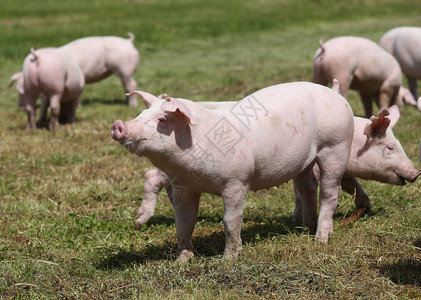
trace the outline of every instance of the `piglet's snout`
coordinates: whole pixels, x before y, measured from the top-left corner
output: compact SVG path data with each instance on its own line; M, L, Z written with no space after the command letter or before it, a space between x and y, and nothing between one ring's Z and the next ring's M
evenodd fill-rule
M123 141L126 136L126 130L124 125L122 121L120 120L116 120L113 124L111 130L111 137L115 140L121 142Z

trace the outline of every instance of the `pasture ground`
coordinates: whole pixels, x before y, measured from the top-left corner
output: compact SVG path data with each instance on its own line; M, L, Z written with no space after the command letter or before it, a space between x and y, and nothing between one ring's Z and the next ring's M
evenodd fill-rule
M302 228L294 227L290 220L294 205L291 181L281 187L248 194L242 231L243 253L237 261L227 261L222 257L224 242L221 198L203 194L193 240L196 258L182 266L175 262L177 251L173 211L165 193L161 193L155 216L138 231L134 229L134 218L143 193L143 173L152 167L149 161L130 154L110 139L110 126L115 119L130 120L143 109L125 106L123 90L117 77L111 77L99 83L86 86L75 124L62 126L58 132L50 132L44 128L31 132L25 132L26 115L18 110L16 90L7 88L11 74L19 70L30 47L58 46L80 37L92 35L125 35L129 31L136 35L135 44L142 56L136 77L140 89L156 94L163 93L199 101L240 99L258 89L277 83L311 79L312 61L319 37L325 40L340 35L358 35L377 41L390 28L402 25L421 26L421 3L417 0L358 1L262 0L204 1L182 0L106 0L100 1L6 0L1 3L0 21L0 298L33 299L128 299L217 299L290 298L303 299L326 298L421 299L421 181L401 187L366 181L361 181L373 204L373 212L345 226L340 223L355 211L352 196L342 194L334 220L334 235L327 245L316 243ZM410 158L419 169L418 151L421 123L420 114L412 107L405 106L394 132ZM352 92L348 99L356 115L363 115L363 109L357 94Z

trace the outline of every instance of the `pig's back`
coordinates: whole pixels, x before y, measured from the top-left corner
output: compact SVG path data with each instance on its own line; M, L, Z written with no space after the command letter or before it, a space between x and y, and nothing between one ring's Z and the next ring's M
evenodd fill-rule
M340 142L349 130L353 130L353 117L351 108L344 98L337 93L326 87L316 84L304 82L299 82L272 86L261 90L243 99L244 104L236 104L244 107L243 112L251 118L253 112L250 107L260 105L262 111L256 112L250 127L243 126L243 136L249 136L252 143L252 147L255 169L252 181L252 188L256 190L261 188L272 180L275 185L290 179L303 171L315 158L318 151L324 147Z
M380 40L380 44L385 50L396 58L403 72L408 75L413 77L420 78L421 76L421 53L419 50L421 47L421 27L398 27L387 32Z

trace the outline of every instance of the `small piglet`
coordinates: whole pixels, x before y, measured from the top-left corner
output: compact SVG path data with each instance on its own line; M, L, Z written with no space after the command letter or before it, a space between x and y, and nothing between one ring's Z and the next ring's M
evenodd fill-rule
M396 58L403 72L406 76L408 80L409 88L414 98L417 98L417 79L421 79L421 27L397 27L385 33L380 40L381 47Z
M59 125L59 119L64 123L72 123L75 119L75 112L82 91L85 83L83 74L76 61L70 55L58 48L44 48L36 50L31 49L31 53L25 59L23 65L23 71L13 75L11 79L11 84L17 79L17 87L19 95L19 101L18 106L28 114L28 120L27 129L35 129L36 101L41 94L42 104L41 122L45 122L46 112L49 104L51 110L50 129L53 130L57 129Z
M364 38L349 36L340 37L334 38L324 43L319 41L320 47L316 52L314 59L313 78L313 82L325 85L329 84L335 77L341 83L340 90L340 94L346 98L350 88L359 91L367 119L372 115L372 98L380 108L387 108L395 104L401 106L403 101L414 104L415 100L406 88L402 88L402 75L400 67L395 58L384 50L374 42Z
M173 98L161 99L145 92L133 92L141 96L147 108L136 118L125 123L117 119L112 125L111 136L129 151L147 158L168 176L172 190L172 203L175 209L176 229L180 254L178 260L185 261L194 256L191 238L198 211L200 195L204 192L222 196L224 202L225 256L236 256L242 247L240 232L246 195L249 190L255 191L279 185L295 177L296 187L306 201L303 205L303 218L311 233L315 232L317 240L326 241L333 230L332 217L337 204L341 179L349 159L353 132L353 115L350 106L342 96L328 88L313 83L298 82L272 86L258 91L242 100L217 109L210 109L189 100ZM321 170L320 199L320 209L319 218L313 207L317 206L317 181L314 176L313 167L316 161Z

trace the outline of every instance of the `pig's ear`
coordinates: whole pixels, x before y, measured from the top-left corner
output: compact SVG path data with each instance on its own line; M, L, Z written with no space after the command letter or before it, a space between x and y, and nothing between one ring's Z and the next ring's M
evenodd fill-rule
M10 81L8 87L9 88L11 88L16 81L20 78L21 78L23 74L21 73L23 72L18 72L16 73L15 73L11 76Z
M195 124L191 111L186 104L179 100L171 97L166 98L166 101L161 104L161 109L166 112L171 112L176 114L184 118L187 122L191 124Z
M370 124L367 124L364 130L364 134L368 137L370 138L374 138L381 137L386 131L391 122L390 118L389 117L389 110L384 108L380 110L378 117L373 116L370 118L371 122Z
M146 108L149 108L155 101L159 101L161 99L159 99L155 96L149 93L141 91L133 91L131 92L126 94L126 96L128 96L135 95L135 94L140 96Z
M390 114L389 115L389 119L391 120L390 127L391 128L393 128L398 121L400 117L400 113L399 109L397 105L394 105L390 107L389 106L388 110Z

